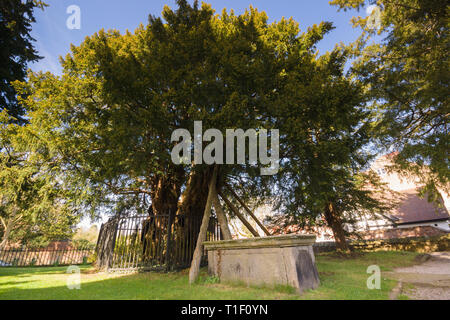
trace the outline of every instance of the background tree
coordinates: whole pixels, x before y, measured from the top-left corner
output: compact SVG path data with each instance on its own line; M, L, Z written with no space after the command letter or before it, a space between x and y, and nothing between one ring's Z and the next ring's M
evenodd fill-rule
M292 68L287 74L287 82L280 94L279 106L276 110L275 117L278 126L283 133L281 142L282 168L277 182L278 206L285 215L283 220L305 226L312 226L323 217L327 225L332 229L338 249L347 251L345 223L352 223L355 216L360 212L371 212L386 209L386 205L370 186L379 184L370 172L365 172L373 155L366 148L370 142L372 125L370 111L364 108L365 99L362 86L344 75L344 66L350 54L347 49L337 48L315 60L311 60L308 64ZM332 28L331 24L325 23L316 28L316 38L320 39ZM298 59L294 53L291 58L294 61Z
M78 222L78 216L70 195L64 185L62 178L54 164L45 157L45 153L36 154L30 146L32 140L23 140L26 136L19 134L27 127L15 124L4 110L0 115L0 230L1 248L9 243L46 242L57 239L70 238L73 232L72 228Z
M21 81L25 80L26 74L27 64L36 61L40 59L33 45L34 39L30 36L31 28L31 24L35 22L34 13L35 8L39 8L43 9L45 5L42 1L30 0L3 0L0 9L0 110L7 110L15 122L22 123L26 121L24 117L26 111L18 102L16 98L16 92L11 83L17 80Z
M368 96L371 100L371 106L379 112L379 123L377 128L381 145L396 149L400 152L396 158L395 169L412 173L421 178L425 186L422 191L428 191L431 200L439 199L437 189L448 193L450 173L449 166L449 97L448 93L449 81L449 6L448 1L432 0L399 0L357 1L335 0L331 3L345 10L352 8L361 9L370 4L377 6L380 13L377 23L368 23L370 17L353 19L354 24L361 27L363 31L361 38L355 45L355 52L358 57L351 71L365 84ZM384 37L381 42L369 45L369 40L377 35Z
M88 243L96 244L99 232L97 225L93 224L95 225L92 225L88 228L78 228L73 238L75 240L86 240L90 242Z
M51 240L70 237L73 232L72 228L78 219L75 211L61 182L61 176L57 177L55 163L47 158L42 144L33 136L26 137L27 110L25 105L20 103L17 98L17 93L13 85L14 81L24 81L26 77L26 70L28 63L36 61L40 59L33 45L34 39L30 36L31 26L35 21L34 14L35 7L42 9L47 5L41 1L33 0L4 0L0 8L0 165L0 246L5 246L8 242L19 243L44 243ZM34 152L39 149L39 153Z

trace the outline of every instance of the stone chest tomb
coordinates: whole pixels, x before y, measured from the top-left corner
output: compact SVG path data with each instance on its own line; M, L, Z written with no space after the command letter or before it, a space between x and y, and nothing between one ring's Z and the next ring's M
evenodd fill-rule
M296 235L290 235L259 237L248 239L209 241L203 243L208 253L208 270L210 274L218 277L221 281L236 282L243 282L249 285L288 285L297 289L300 294L305 290L317 288L320 284L312 246L315 241L315 235Z

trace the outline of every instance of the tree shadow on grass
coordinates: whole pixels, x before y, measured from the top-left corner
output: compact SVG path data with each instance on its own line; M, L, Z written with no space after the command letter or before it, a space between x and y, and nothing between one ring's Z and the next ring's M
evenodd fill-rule
M0 294L0 299L9 300L19 299L42 300L136 300L151 300L155 299L170 300L188 300L197 299L201 300L216 299L256 299L260 300L267 299L298 299L298 295L285 293L277 289L244 287L238 286L223 290L228 286L219 284L209 285L204 283L189 285L187 276L180 274L168 274L141 273L126 275L116 275L111 278L106 274L81 275L81 289L69 289L65 283L70 274L56 282L49 282L48 287L40 288L27 288L25 283L21 282L17 287L1 289ZM39 280L45 283L45 279ZM101 278L96 281L96 277Z
M32 282L36 282L36 280L32 280L28 281L12 281L4 282L0 282L0 287L10 285L27 284Z
M18 267L0 267L0 276L28 277L36 275L64 274L69 266L69 265L65 266L40 266ZM78 265L82 273L86 272L93 267L89 265Z

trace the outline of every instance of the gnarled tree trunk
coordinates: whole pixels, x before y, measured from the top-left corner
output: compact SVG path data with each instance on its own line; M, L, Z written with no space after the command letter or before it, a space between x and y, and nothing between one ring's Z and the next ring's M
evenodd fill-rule
M336 244L337 250L347 252L349 251L349 247L346 241L345 232L342 226L341 218L334 205L332 202L331 202L326 205L324 212L325 219L329 227L332 229Z
M5 228L3 235L2 240L0 244L0 249L3 249L8 243L9 238L13 225L13 218L11 218L5 223L2 218L2 221L4 225L4 230Z
M153 177L150 179L151 183L150 189L151 189L150 193L152 204L153 215L167 214L170 212L176 212L179 198L181 193L181 187L184 181L184 175L185 173L183 167L178 167L165 174L167 175Z
M183 215L187 217L202 217L205 206L207 200L209 184L213 171L211 167L206 167L194 166L191 172L185 188L178 204L177 215Z
M178 232L175 236L177 242L184 245L185 250L187 250L187 261L191 261L200 229L200 223L201 223L208 195L209 183L212 177L213 169L209 167L194 166L191 171L185 188L178 203L178 209L176 215L183 217L184 224L182 228L178 228Z
M170 249L170 227L171 229L174 216L177 210L178 200L181 193L181 187L184 181L184 168L180 166L170 170L163 176L156 176L151 178L150 194L151 198L151 206L149 209L149 218L144 222L143 229L143 234L144 248L143 250L144 258L152 260L158 258L163 259L162 255L158 256L156 248L160 248L165 243L165 260L170 260L170 252L166 251ZM165 218L154 218L165 214Z
M212 175L212 168L208 167L195 166L190 173L189 177L186 182L184 169L180 166L180 170L174 170L169 174L163 177L156 177L151 180L151 197L152 203L150 215L158 216L170 214L169 221L172 221L174 225L171 246L164 246L174 252L165 252L166 256L166 260L170 260L172 256L180 254L186 259L191 260L200 228L200 224L207 200L209 183ZM144 250L144 254L147 259L152 259L154 249L162 245L161 241L167 241L166 244L169 244L169 233L170 223L162 223L165 219L153 219L149 216L149 222L152 222L151 232L145 232L145 247L149 250ZM185 183L185 188L181 195L181 188ZM163 235L163 238L156 235Z

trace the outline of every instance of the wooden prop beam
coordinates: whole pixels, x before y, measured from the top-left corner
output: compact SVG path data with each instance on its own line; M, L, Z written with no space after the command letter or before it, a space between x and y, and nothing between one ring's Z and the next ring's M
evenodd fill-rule
M255 237L259 237L259 235L258 233L245 218L239 211L223 194L224 193L219 192L220 197L222 198L227 205L241 221L247 228Z
M231 240L232 238L230 230L228 224L227 218L220 203L217 192L216 188L214 188L213 193L213 198L212 200L220 227L223 237L224 240Z
M201 225L193 256L189 273L189 283L191 284L197 280L199 274L200 268L201 258L203 254L203 243L206 237L207 230L209 223L211 212L213 193L216 184L218 167L215 166L210 182L209 186L208 195L205 207Z
M269 231L266 228L253 213L246 205L242 200L227 183L225 186L235 198L244 208L247 212L254 220L267 236L269 236L271 235Z

